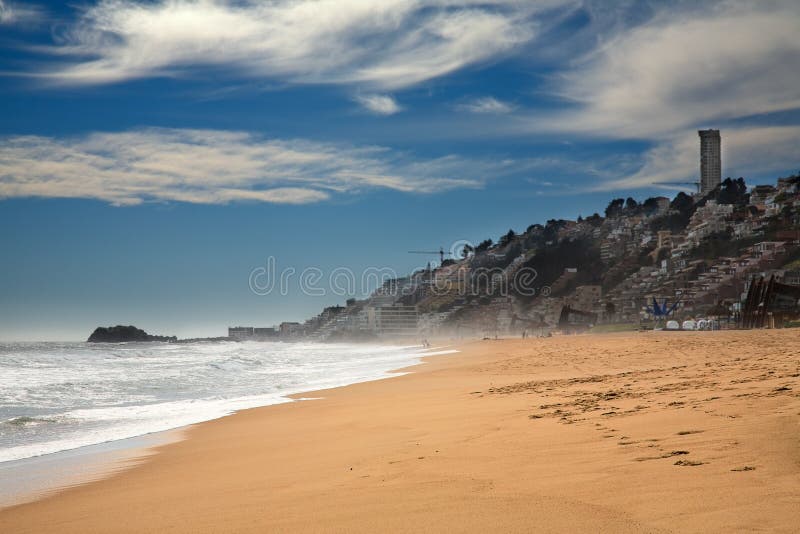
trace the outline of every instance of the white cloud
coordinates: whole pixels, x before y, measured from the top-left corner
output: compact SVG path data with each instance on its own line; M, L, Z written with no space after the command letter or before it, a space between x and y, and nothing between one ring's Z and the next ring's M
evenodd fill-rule
M43 17L43 13L41 9L35 6L26 5L15 2L12 3L0 0L0 25L28 25L40 21Z
M662 138L700 124L800 108L800 4L793 0L764 2L723 1L690 10L667 7L644 24L631 28L624 28L589 55L577 61L571 70L557 78L557 93L576 104L576 111L557 115L547 124L553 128L608 137Z
M795 0L647 3L562 0L535 2L520 0L274 0L266 3L253 0L103 0L83 8L77 21L58 33L59 42L44 51L52 53L53 62L37 75L58 84L98 84L158 76L181 76L198 67L224 69L265 83L348 84L366 91L353 99L372 113L390 115L402 110L390 93L461 69L522 52L535 57L542 46L561 53L551 66L565 70L554 75L548 89L571 104L567 110L527 113L489 95L454 106L458 110L483 116L448 117L440 135L506 134L559 133L565 137L588 136L603 139L643 139L653 143L639 171L631 172L628 163L610 171L605 166L592 175L602 189L649 186L651 182L688 180L697 175L697 127L720 127L724 138L723 163L737 176L748 171L792 166L800 140L794 126L782 130L758 125L760 115L800 109L800 4ZM246 140L234 142L235 164L255 166L229 183L211 181L196 190L184 184L138 194L115 184L112 195L100 187L111 202L180 197L222 203L249 195L261 200L311 202L336 192L352 192L365 187L389 187L407 192L480 185L481 176L462 172L465 160L421 162L385 149L334 146L297 141L264 140L242 133ZM259 183L258 159L236 152L253 146L290 148L304 155L326 153L325 166L313 168L320 181L270 174ZM549 9L582 4L591 22L574 37L554 28ZM82 152L88 139L36 139L62 150ZM187 131L146 131L148 137L168 136L189 154L197 140L179 140ZM0 19L22 9L0 1ZM593 42L593 52L576 58L575 51ZM224 132L212 132L211 148L218 146ZM783 136L772 139L781 150L762 140L781 131ZM1 194L21 184L0 182ZM415 166L430 174L414 178ZM341 157L352 158L341 172ZM535 39L546 34L551 42Z
M410 155L375 146L358 147L302 140L264 139L251 133L213 130L146 129L115 133L95 133L79 137L57 138L34 136L5 137L0 144L0 198L27 197L96 198L118 205L136 204L147 201L171 201L201 203L223 203L243 201L302 204L325 200L333 194L354 194L365 190L381 188L411 193L434 193L451 189L480 187L486 177L502 175L514 167L505 162L485 162L450 156L426 160L416 159Z
M777 126L773 127L741 127L722 130L723 177L735 177L782 171L795 164L800 169L800 126ZM606 181L594 186L595 190L632 189L642 187L646 188L658 183L696 181L699 175L699 139L695 130L670 137L647 152L644 157L644 164L638 171L620 179Z
M471 113L484 114L502 114L511 112L514 109L512 105L492 97L482 97L470 101L457 106L457 109Z
M234 69L253 77L279 78L294 83L354 83L386 89L407 87L478 63L497 58L534 39L538 15L562 4L573 4L575 0L550 0L536 3L513 0L387 0L375 1L349 0L278 0L266 3L253 0L177 0L145 2L130 0L104 0L86 8L79 20L61 34L63 40L49 51L69 62L41 73L42 77L68 84L98 84L155 76L175 76L194 66L209 66Z
M762 2L723 0L712 2L678 2L668 5L649 4L653 12L637 18L615 4L612 8L603 2L588 5L592 21L587 30L598 45L588 54L572 58L565 70L553 75L549 89L568 103L567 109L525 115L519 122L506 121L506 128L517 133L542 133L605 139L634 139L652 141L654 147L644 153L636 170L631 171L628 163L614 171L613 165L587 187L591 190L650 188L654 183L694 181L699 173L699 147L697 128L721 128L723 139L723 176L746 177L800 167L800 126L774 126L769 115L800 109L800 39L796 38L800 22L800 4L793 0L769 0ZM583 44L590 41L584 34L577 39ZM566 42L564 50L575 49Z
M402 110L402 109L393 97L386 95L373 94L371 95L359 95L355 97L356 101L368 110L373 113L381 115L391 115L397 113Z

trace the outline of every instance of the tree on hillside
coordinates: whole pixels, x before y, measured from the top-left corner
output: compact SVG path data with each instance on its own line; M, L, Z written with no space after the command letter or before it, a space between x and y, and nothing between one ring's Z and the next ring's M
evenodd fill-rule
M696 207L705 206L709 200L714 200L720 204L729 204L741 207L747 205L749 198L745 181L741 177L735 180L728 177L702 198L696 202Z
M699 245L690 251L690 259L704 259L712 261L716 258L727 256L735 256L739 254L747 247L751 246L760 239L759 237L737 240L734 239L732 229L728 227L726 230L711 234L701 241Z
M516 233L511 229L510 229L507 234L503 235L500 239L499 242L499 246L504 247L506 246L513 241L516 237Z
M611 201L608 205L605 211L605 215L609 218L618 217L622 212L623 207L625 202L623 198L618 198Z
M670 203L670 209L675 210L683 214L689 213L689 212L693 213L694 209L694 202L691 196L686 194L685 192L681 191L676 196Z
M667 214L652 221L650 225L652 231L668 230L674 233L681 233L686 227L697 206L696 206L692 197L683 192L679 192L670 204L670 213Z
M535 282L537 287L551 286L564 272L565 268L577 268L578 272L571 286L563 288L561 292L566 292L578 285L595 283L602 277L603 264L600 260L600 253L599 248L592 238L580 238L573 241L564 240L542 249L532 256L524 263L525 267L533 269L536 273ZM521 291L520 296L527 301L533 298ZM522 288L515 288L519 291Z
M546 222L543 234L545 241L554 241L558 239L558 231L566 225L566 221L562 219L551 219Z
M536 223L531 225L526 229L526 233L532 233L537 231L541 231L545 228L540 224Z
M603 218L597 213L594 213L594 214L586 218L585 221L595 227L601 226L603 222Z
M639 266L652 266L654 262L653 258L651 254L654 251L655 247L649 247L647 248L641 249L638 255L637 262Z
M479 243L475 248L475 254L484 252L489 249L493 245L493 241L491 239L487 239Z
M639 205L637 201L633 198L632 197L628 197L625 202L625 210L631 212L635 212L637 209Z
M652 214L657 211L659 206L657 197L648 197L641 205L645 214Z
M720 184L716 199L719 204L730 204L738 206L743 206L747 204L749 200L749 195L747 192L747 186L742 176L735 180L733 180L729 177Z

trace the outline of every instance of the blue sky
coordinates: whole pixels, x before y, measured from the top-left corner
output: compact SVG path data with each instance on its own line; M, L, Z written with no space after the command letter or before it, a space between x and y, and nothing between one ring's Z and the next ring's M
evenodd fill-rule
M692 180L698 173L697 128L720 127L723 137L723 174L761 183L800 170L800 9L796 2L647 2L464 0L129 1L0 1L0 339L82 339L97 325L131 323L157 333L185 336L223 335L227 325L302 320L344 296L308 296L292 285L288 294L254 295L247 286L250 273L274 256L278 269L316 267L328 274L335 268L389 267L402 275L428 260L407 250L433 250L460 240L478 241L553 218L601 212L611 197L632 195L641 198L675 191L653 184Z

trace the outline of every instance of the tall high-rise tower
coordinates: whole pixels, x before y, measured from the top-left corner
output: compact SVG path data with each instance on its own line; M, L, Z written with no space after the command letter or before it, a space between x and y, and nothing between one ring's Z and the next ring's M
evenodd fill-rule
M700 194L704 195L713 190L721 181L721 139L719 130L708 129L710 130L699 130L698 132L700 139Z

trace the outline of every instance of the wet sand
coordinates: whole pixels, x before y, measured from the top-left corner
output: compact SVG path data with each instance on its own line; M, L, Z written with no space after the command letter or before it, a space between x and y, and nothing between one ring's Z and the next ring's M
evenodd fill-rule
M301 396L325 399L259 408L188 428L185 440L167 445L138 466L110 478L69 489L36 502L0 510L0 532L193 532L562 531L663 532L797 531L800 492L800 329L783 331L647 333L472 342L462 346L460 354L434 357L405 376Z
M65 488L107 478L141 463L160 445L182 440L182 429L171 430L81 447L24 459L0 462L0 509L17 504L35 501Z

